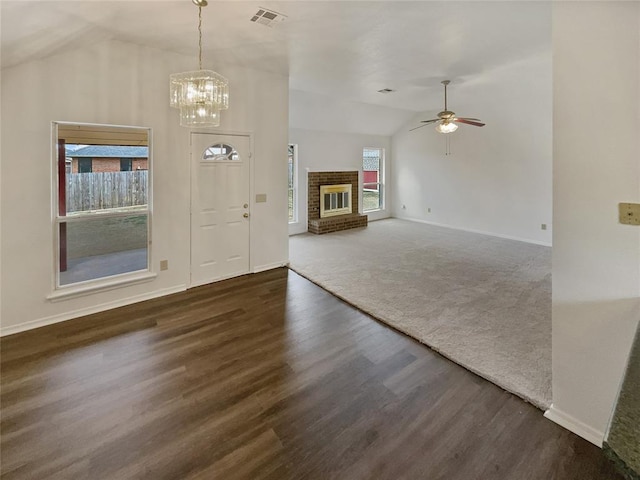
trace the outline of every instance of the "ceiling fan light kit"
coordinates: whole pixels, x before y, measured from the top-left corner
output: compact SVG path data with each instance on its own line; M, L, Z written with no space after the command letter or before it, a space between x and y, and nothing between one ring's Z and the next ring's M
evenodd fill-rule
M207 6L207 0L191 0L198 7L199 59L199 70L174 74L170 75L170 106L180 110L180 125L187 127L216 127L220 125L220 111L229 108L229 100L228 79L213 71L202 69L202 7Z
M409 130L412 131L430 124L436 123L435 129L438 133L447 134L455 132L458 128L458 123L481 127L486 124L475 118L457 117L455 112L448 110L447 105L447 87L450 83L450 80L445 80L441 82L444 86L444 110L437 114L438 118L421 121L422 125Z
M458 128L458 127L455 123L451 122L447 122L445 124L444 122L436 125L435 130L440 133L446 134L455 132Z

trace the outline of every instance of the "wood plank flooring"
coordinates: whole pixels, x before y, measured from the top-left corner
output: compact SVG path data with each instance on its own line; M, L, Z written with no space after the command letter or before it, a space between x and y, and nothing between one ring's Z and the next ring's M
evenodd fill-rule
M1 479L347 479L484 479L598 480L618 478L599 449L543 418L541 411L365 315L292 272L276 269L6 337L1 340Z

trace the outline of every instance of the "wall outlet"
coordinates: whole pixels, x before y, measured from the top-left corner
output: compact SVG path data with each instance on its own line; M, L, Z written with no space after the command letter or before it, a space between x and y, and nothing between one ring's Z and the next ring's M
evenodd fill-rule
M160 269L161 271L168 270L168 260L161 260L160 263Z
M541 224L541 230L547 230L547 224Z

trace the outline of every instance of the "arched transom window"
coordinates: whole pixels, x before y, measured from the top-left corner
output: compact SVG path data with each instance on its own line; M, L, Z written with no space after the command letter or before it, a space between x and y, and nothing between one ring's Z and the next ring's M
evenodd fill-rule
M239 154L236 150L232 145L222 143L218 143L210 146L206 149L203 156L203 160L220 162L239 161L241 160Z

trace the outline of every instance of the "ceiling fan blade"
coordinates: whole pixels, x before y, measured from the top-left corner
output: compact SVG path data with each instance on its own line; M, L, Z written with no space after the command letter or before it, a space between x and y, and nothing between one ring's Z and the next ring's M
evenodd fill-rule
M425 123L426 124L436 122L440 120L439 118L435 118L437 119L433 119L421 121L421 123Z
M461 123L480 127L485 126L485 123L479 122L481 121L476 121L466 118L455 118L453 121L457 123Z
M423 123L425 124L420 125L409 130L410 131L411 131L424 127L428 125L428 123Z
M461 119L474 121L483 123L482 122L482 120L478 119L479 118L463 117L455 117Z

